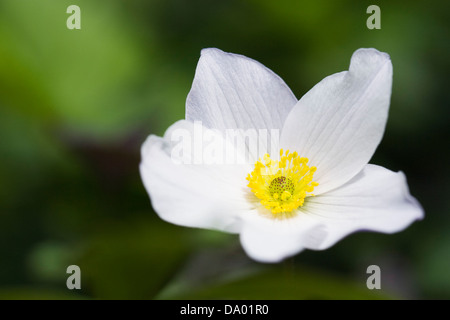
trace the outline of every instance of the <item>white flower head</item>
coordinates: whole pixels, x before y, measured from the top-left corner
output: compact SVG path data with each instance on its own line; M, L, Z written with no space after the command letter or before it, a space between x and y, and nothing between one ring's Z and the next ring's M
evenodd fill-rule
M405 175L401 172L396 173L379 166L368 164L382 138L387 119L392 85L392 65L388 55L373 49L359 49L352 56L349 70L326 77L298 100L280 77L256 61L240 55L226 53L217 49L204 49L198 64L193 84L186 103L186 120L178 121L169 128L163 137L149 136L142 147L141 175L155 210L162 219L178 225L211 229L240 234L241 244L249 256L261 262L277 262L304 249L322 250L328 248L344 237L356 231L367 230L389 233L401 231L415 220L423 218L423 211L420 205L409 193Z

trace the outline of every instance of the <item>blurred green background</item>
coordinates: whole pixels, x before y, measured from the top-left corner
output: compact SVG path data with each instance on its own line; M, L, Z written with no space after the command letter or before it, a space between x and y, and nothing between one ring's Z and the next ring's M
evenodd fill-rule
M0 0L0 298L47 299L96 299L245 298L249 299L384 298L450 298L450 282L449 113L448 77L450 49L449 42L448 2L361 1L161 0L110 1L74 0ZM266 265L250 261L243 252L236 236L216 232L178 227L161 221L153 211L139 176L140 146L148 134L162 134L170 124L184 117L185 98L190 88L201 48L217 47L225 51L243 54L259 61L280 75L299 98L324 77L347 69L352 52L361 47L374 47L390 54L395 69L390 115L385 136L372 161L389 169L406 172L411 192L425 208L426 218L400 233L393 235L362 233L352 235L325 252L307 251L278 265ZM372 292L366 288L366 269L371 263L381 266L382 291ZM73 264L80 265L82 289L70 291L66 287L66 267ZM381 30L366 29L367 7L375 3L381 7ZM71 3L81 7L81 30L68 30L66 9Z

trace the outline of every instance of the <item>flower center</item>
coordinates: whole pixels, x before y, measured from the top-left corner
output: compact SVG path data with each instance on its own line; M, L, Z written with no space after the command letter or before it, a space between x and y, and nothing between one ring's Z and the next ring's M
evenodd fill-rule
M249 182L248 186L264 207L270 210L271 213L278 217L282 214L291 212L299 207L303 206L305 198L315 195L311 193L319 183L313 181L313 175L317 167L310 167L306 164L310 161L306 158L298 156L297 152L289 153L288 149L284 154L282 148L280 151L280 160L272 160L268 154L265 155L263 163L260 158L255 164L255 169L246 177Z
M278 177L272 180L269 186L269 191L272 197L276 194L279 195L279 194L283 194L284 192L288 192L289 194L293 194L295 190L295 188L294 184L290 178L287 178L283 176Z

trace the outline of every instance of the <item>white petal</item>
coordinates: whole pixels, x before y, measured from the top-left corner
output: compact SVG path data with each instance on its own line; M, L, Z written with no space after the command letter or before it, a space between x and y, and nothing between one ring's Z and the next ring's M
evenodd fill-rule
M198 63L194 80L186 102L186 119L192 121L201 121L204 126L221 130L232 129L281 129L289 112L298 101L281 78L258 62L244 56L224 52L218 49L204 49L201 53L201 57Z
M344 237L356 231L367 230L389 233L401 231L414 221L423 218L423 211L419 204L409 193L404 173L394 173L384 168L368 164L363 171L342 187L320 196L309 198L298 214L293 218L281 220L269 219L255 211L246 214L243 218L244 223L241 233L241 242L245 250L253 259L263 262L278 262L305 249L323 250L331 246Z
M338 73L327 77L310 90L297 104L288 116L281 137L281 146L292 151L297 151L300 155L309 159L311 165L318 167L314 177L319 184L313 192L319 194L335 188L346 182L358 173L369 161L382 138L387 118L391 92L392 78L392 65L388 55L373 49L359 49L352 56L349 71Z
M319 250L328 248L349 234L358 231L366 230L387 233L393 233L398 232L408 227L411 223L424 217L424 212L417 200L410 195L405 175L401 172L396 173L379 166L367 165L360 173L344 185L337 189L316 197L309 198L303 209L306 214L319 221L325 226L322 240L314 244L309 244L305 247Z
M279 220L268 218L255 210L243 217L244 223L240 235L241 244L248 255L255 260L262 262L274 263L296 254L303 250L308 245L312 246L323 239L323 230L324 226L317 220L307 215L300 214L295 217L287 219ZM319 239L314 238L319 236Z
M161 218L169 222L179 225L194 227L215 229L230 232L240 232L240 215L249 209L250 203L245 199L247 186L246 175L250 170L248 166L220 164L190 164L180 163L185 159L173 151L181 140L172 141L174 132L184 131L194 136L194 125L187 121L183 120L176 123L169 128L163 138L151 135L142 146L142 161L140 165L141 176L145 186L151 198L154 209Z

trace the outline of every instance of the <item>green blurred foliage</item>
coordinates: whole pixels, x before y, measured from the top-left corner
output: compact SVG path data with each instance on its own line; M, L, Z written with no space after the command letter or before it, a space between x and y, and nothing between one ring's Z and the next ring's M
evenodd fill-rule
M235 279L220 280L212 284L198 288L179 292L173 296L168 295L161 297L167 299L199 299L203 300L208 299L227 300L232 299L255 300L263 300L267 299L272 300L280 299L285 300L322 300L337 299L341 300L358 299L388 299L393 298L376 291L369 291L365 285L365 282L353 283L347 279L343 280L337 276L324 273L316 272L303 268L296 268L296 270L290 270L287 268L277 267L262 271L256 271L249 275Z
M392 1L284 1L138 0L134 1L42 0L0 0L0 218L0 299L87 299L252 298L263 299L360 298L450 298L450 240L447 234L450 224L449 177L449 100L447 85L450 49L449 44L448 2L433 3ZM261 62L281 76L299 98L325 76L347 69L351 54L359 47L374 47L390 54L394 65L394 81L390 114L385 136L372 162L406 173L412 194L425 206L426 218L399 234L389 235L362 233L351 236L325 252L305 252L287 262L288 267L263 265L250 261L241 250L236 236L177 227L161 221L153 211L138 172L140 145L148 134L162 134L169 125L184 116L184 103L192 81L200 51L203 47L212 47L249 56ZM378 264L383 271L381 295L364 289L367 265ZM82 271L82 291L71 292L65 288L66 266L78 264ZM72 4L81 6L82 30L68 30L66 8ZM375 3L381 7L381 30L368 30L366 8Z
M181 229L160 221L145 220L143 221L130 221L126 225L118 224L102 228L92 239L87 240L86 249L80 261L79 267L85 271L82 276L89 284L94 296L110 299L142 299L154 297L165 285L187 257L188 248Z

